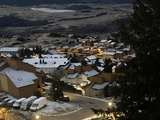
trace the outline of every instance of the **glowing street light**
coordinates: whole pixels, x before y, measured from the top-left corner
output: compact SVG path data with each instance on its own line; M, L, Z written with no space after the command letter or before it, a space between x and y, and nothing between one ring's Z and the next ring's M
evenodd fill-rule
M39 117L41 116L37 115L34 117L38 120L41 118Z
M109 107L110 107L114 104L112 102L108 102Z

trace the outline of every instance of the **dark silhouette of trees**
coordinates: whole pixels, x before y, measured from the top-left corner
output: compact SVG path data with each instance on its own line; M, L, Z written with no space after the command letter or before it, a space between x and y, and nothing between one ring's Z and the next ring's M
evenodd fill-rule
M103 71L107 73L112 73L112 69L113 65L111 60L106 58L104 62L105 62L104 69Z
M156 120L160 119L160 116L157 114L160 114L160 79L159 81L160 75L160 57L156 57L160 55L160 1L158 0L151 1L147 0L137 0L133 5L134 12L130 17L128 23L130 24L126 25L119 21L120 30L116 37L121 40L126 44L129 44L135 52L136 57L131 60L126 62L127 66L122 67L124 75L126 76L120 77L120 83L122 87L121 89L122 97L122 103L118 106L119 110L124 112L125 116L122 120Z
M60 86L59 87L59 82L53 81L52 80L52 85L50 90L50 94L49 94L54 101L57 101L61 99L61 97L62 99L64 95Z
M135 53L136 57L130 60L126 61L126 65L122 65L122 69L118 68L126 75L119 76L119 83L121 86L121 94L122 100L120 104L118 104L117 112L122 112L126 115L117 119L120 120L159 120L160 118L160 61L160 48L160 0L136 0L133 5L134 12L130 15L128 20L128 24L126 25L121 21L119 21L119 31L116 35L117 39L120 40L126 44L131 46Z

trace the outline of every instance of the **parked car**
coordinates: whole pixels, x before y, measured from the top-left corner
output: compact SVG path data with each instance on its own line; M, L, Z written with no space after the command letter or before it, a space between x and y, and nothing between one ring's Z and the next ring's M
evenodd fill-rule
M9 97L7 96L0 96L0 102L1 102L5 99Z
M28 110L32 104L35 99L36 101L37 97L38 96L32 96L23 101L21 106L20 107L21 110Z
M67 96L63 96L60 100L65 102L69 102L70 100L71 99Z
M16 100L11 100L7 102L6 106L8 107L12 107Z
M30 108L31 111L35 111L40 109L46 105L47 103L47 101L45 97L41 97L39 98L34 101L33 102Z
M1 103L3 103L0 105L4 107L5 105L6 107L7 102L11 99L9 98L4 99Z
M26 98L21 98L17 100L16 100L14 104L13 103L13 108L20 108L20 107L22 103Z

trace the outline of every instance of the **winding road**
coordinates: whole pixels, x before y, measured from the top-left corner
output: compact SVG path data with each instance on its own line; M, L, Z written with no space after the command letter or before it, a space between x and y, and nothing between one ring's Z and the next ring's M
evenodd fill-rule
M69 114L58 116L40 116L42 117L38 120L82 120L84 119L95 115L90 108L94 108L98 109L100 108L106 110L107 108L107 100L103 100L95 98L83 96L84 95L80 95L69 93L65 93L65 95L69 96L71 100L70 103L73 104L71 103L79 105L81 108L81 109L75 112Z

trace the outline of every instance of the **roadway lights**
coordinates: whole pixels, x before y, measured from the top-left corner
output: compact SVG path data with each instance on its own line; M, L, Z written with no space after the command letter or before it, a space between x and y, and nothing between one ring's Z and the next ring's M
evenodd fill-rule
M36 120L39 120L41 118L39 117L41 116L37 115L35 116Z
M113 103L112 102L108 102L109 107L111 107Z

